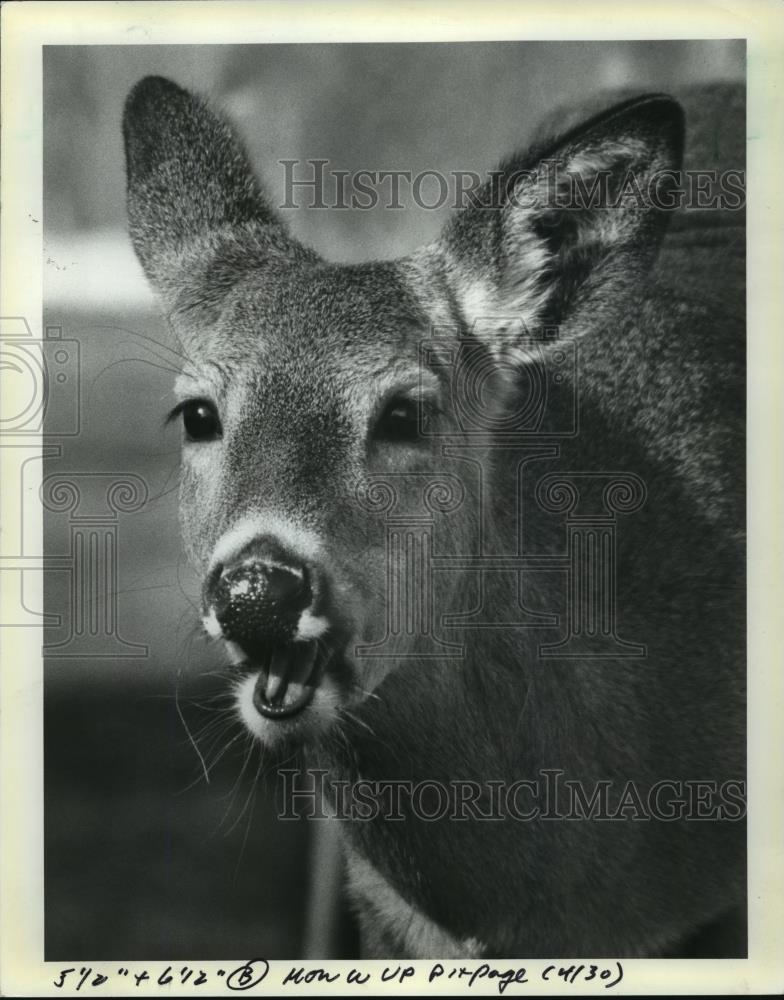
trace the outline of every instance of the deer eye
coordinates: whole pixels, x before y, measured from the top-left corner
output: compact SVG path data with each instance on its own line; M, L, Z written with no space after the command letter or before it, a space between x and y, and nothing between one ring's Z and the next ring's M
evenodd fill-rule
M408 443L418 441L420 436L419 406L415 400L401 398L395 398L388 403L377 422L374 431L375 439L390 443Z
M194 442L203 442L217 439L222 435L222 429L216 407L210 401L203 399L184 400L172 412L169 416L170 421L181 415L187 440Z

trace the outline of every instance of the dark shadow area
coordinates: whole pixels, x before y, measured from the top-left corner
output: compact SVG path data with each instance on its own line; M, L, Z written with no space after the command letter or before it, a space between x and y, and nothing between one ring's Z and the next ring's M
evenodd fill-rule
M123 688L94 680L83 686L48 684L45 700L45 952L47 960L132 960L243 959L258 955L273 959L301 957L306 916L311 832L306 821L278 821L273 780L257 780L258 760L255 749L243 773L244 751L231 748L213 769L207 786L195 753L180 720L168 681ZM349 958L355 951L351 921L345 916L340 950Z

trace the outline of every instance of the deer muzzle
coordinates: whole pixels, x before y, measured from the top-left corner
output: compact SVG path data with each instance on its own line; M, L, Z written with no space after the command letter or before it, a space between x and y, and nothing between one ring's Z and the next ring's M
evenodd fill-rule
M310 613L314 600L309 571L305 566L253 552L246 553L230 565L215 568L206 588L205 602L220 626L222 637L241 649L246 659L245 669L258 672L253 698L254 707L267 718L281 718L298 713L310 702L321 677L324 656L320 654L320 645L312 630L303 629L303 616L315 620Z

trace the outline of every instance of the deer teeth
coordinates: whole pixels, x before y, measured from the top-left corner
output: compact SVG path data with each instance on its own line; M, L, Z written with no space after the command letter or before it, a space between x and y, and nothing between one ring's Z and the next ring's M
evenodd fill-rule
M264 693L265 698L268 702L272 703L286 683L285 676L285 672L281 670L275 670L271 664L269 671Z
M317 648L315 643L297 643L292 645L275 649L270 658L264 694L265 700L270 703L277 703L286 706L296 703L304 694L315 663Z

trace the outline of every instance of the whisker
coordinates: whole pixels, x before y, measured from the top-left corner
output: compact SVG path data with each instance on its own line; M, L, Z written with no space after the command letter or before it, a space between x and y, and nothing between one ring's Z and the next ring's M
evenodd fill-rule
M202 767L205 780L208 785L210 782L209 774L204 760L196 742L191 733L180 706L178 695L178 683L175 688L175 704L178 715L188 736L189 741L197 755Z
M253 814L253 810L258 792L259 775L261 771L263 760L263 755L261 744L257 743L259 762L257 767L256 774L249 795L249 799L251 807L248 811L248 817L234 872L233 882L235 885L239 875L241 863L246 847L252 824ZM246 809L248 804L246 800Z
M340 714L354 723L362 727L372 736L376 739L376 733L368 723L358 717L348 710L344 708Z
M222 828L227 821L234 803L243 777L247 769L252 753L255 740L251 733L245 731L244 734L246 738L246 750L241 768L230 789L222 798L224 801L228 799L228 804L225 811L218 828ZM227 831L224 831L224 837L236 823Z
M248 744L243 764L237 779L234 784L232 791L232 799L229 805L222 821L221 826L225 822L228 816L235 799L239 784L252 758L254 745L259 745L248 732ZM242 808L233 823L224 831L223 836L226 837L234 830L246 812L253 789L252 784L249 793Z

